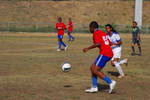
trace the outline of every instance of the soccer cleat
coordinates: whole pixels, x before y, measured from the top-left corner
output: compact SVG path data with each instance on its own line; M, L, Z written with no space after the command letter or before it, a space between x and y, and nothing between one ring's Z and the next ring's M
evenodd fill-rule
M57 49L57 51L61 51L61 49Z
M120 79L126 76L122 75L119 75L118 78Z
M141 52L140 54L139 52L138 56L142 56Z
M66 51L68 47L68 45L63 49Z
M85 92L89 93L93 93L98 92L98 87L94 87L96 88L92 87L89 89L85 90Z
M131 53L131 56L134 56L135 54L136 53Z
M112 80L112 84L111 82L109 86L110 86L109 94L110 93L111 94L116 84L116 81Z

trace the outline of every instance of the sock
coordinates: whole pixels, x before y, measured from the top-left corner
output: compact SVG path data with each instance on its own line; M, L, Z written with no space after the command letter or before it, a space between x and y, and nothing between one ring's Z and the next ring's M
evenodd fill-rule
M115 61L114 64L120 75L124 76L124 73L119 63Z
M71 35L68 35L68 39L70 40L71 39Z
M103 79L107 84L111 84L112 82L112 81L109 77L105 76Z
M97 76L92 76L92 87L96 88L97 86Z
M61 44L65 47L66 47L66 45L62 40Z
M125 59L123 60L122 60L117 63L122 64L126 63L126 60Z
M133 54L134 52L135 54L135 51L134 46L131 46Z
M139 50L140 55L142 51L140 46L139 48L138 46Z
M73 39L75 38L71 35L70 34L71 39Z
M58 49L61 49L61 43L62 42L58 41Z

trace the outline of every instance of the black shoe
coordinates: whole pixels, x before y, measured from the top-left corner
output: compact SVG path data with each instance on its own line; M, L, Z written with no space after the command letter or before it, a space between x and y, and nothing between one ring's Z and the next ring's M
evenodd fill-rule
M131 56L134 56L135 54L136 53L131 53Z
M139 55L138 53L138 56L142 56L141 52Z

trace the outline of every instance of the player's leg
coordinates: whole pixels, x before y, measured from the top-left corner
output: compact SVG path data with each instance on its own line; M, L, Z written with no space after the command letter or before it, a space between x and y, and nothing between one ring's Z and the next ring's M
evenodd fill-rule
M86 89L85 92L91 92L89 93L98 92L98 88L97 84L98 86L97 79L97 74L96 76L93 72L94 70L94 66L96 65L92 64L90 68L91 73L92 77L91 75L92 87L90 89Z
M68 41L71 41L70 31L68 31Z
M118 62L121 66L121 64L125 64L127 67L128 63L128 59L127 58L122 60L121 60Z
M60 40L62 45L65 47L65 51L66 51L68 47L69 46L65 44L62 39L63 39L63 35L62 34Z
M62 46L61 41L61 36L59 35L57 36L58 40L58 46L57 51L61 51L61 44Z
M75 38L72 36L72 30L70 33L71 41L74 41Z
M105 65L107 61L102 62L105 63L97 66L95 66L94 71L93 73L97 75L97 76L103 80L109 85L110 89L109 88L109 93L112 93L112 91L115 87L116 85L116 81L112 80L101 71ZM102 66L102 67L101 68L101 66Z
M121 66L119 63L119 58L115 58L113 61L114 64L120 75L119 74L118 78L121 78L125 76Z
M131 48L132 50L131 56L134 56L135 54L135 48L134 48L137 41L137 39L136 38L132 38Z
M71 35L72 31L68 31L68 35L69 41L73 41L75 38Z
M139 39L137 42L137 44L139 51L139 56L143 55L142 54L142 51Z
M114 88L116 84L117 83L113 80L112 80L108 77L102 72L101 71L102 69L105 65L111 58L105 57L107 56L99 55L94 64L92 67L92 71L91 69L93 75L95 75L102 79L103 80L108 84L109 84L110 88L109 93L111 93Z
M132 53L131 54L132 56L135 55L135 47L134 49L135 44L132 43L131 45Z
M118 48L113 49L113 54L114 54L113 58L113 62L120 75L118 78L124 77L124 73L119 62L119 60L121 57L121 47L116 47Z

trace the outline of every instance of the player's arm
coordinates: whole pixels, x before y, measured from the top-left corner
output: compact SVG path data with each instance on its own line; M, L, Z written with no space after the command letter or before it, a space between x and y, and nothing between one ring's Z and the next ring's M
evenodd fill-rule
M83 52L86 52L90 50L91 49L93 49L100 46L100 44L98 43L96 44L94 44L88 47L83 49Z
M111 44L114 45L121 45L122 43L122 41L118 41L117 43Z
M65 24L63 24L63 29L66 30L67 29Z
M117 41L116 43L112 43L112 45L122 45L122 41L119 35L117 33L115 37Z
M139 28L137 29L138 35L138 40L141 40L140 35L140 29Z
M58 27L56 23L55 28L57 31L58 29Z

